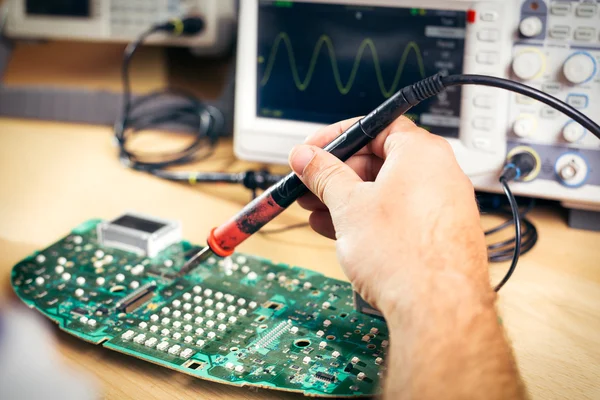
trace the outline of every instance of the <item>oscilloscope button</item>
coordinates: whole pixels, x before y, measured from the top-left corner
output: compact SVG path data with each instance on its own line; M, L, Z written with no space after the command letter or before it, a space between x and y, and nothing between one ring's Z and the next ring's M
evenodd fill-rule
M473 98L473 104L475 107L489 109L493 107L494 105L494 97L485 95L479 95Z
M475 129L481 130L488 131L492 129L494 125L494 121L492 118L478 117L474 119L472 124Z
M550 38L551 37L555 39L566 39L569 37L571 28L569 26L565 25L556 25L558 26L553 26L549 31Z
M473 142L473 147L478 148L476 149L486 150L491 148L492 143L490 139L485 137L477 137L473 139L472 144Z
M491 22L496 21L498 17L498 13L494 11L482 11L480 14L480 19L483 21L487 22Z
M485 64L490 65L498 63L499 59L499 54L496 52L478 52L476 56L476 62L480 64Z
M551 5L551 13L554 15L560 16L564 16L568 14L570 12L571 8L571 4L567 2L561 1L559 2L553 2Z
M597 8L595 4L587 3L582 3L577 7L576 12L577 17L588 18L589 18L593 17L596 12Z
M580 27L575 30L574 37L574 39L580 41L589 41L593 40L596 35L596 31L594 28L590 27Z
M541 117L545 119L552 119L557 118L560 114L558 111L553 108L549 107L543 107L540 112Z
M579 109L583 109L587 107L589 99L586 95L572 94L567 96L566 103L575 108Z
M561 84L558 82L547 82L542 85L542 91L543 91L550 94L555 94L561 91Z
M490 42L494 42L498 41L500 35L498 30L494 29L484 29L486 30L482 30L477 33L477 38L481 41Z

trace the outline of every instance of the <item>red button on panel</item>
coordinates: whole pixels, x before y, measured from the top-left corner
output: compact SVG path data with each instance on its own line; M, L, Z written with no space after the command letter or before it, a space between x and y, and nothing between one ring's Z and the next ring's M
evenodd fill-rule
M476 20L476 11L474 10L468 10L467 13L467 22L470 23L474 23Z

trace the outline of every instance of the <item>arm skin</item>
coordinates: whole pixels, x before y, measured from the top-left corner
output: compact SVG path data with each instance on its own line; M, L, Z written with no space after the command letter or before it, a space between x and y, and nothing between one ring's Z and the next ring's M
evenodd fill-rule
M323 129L307 139L307 144L296 146L290 154L290 165L312 192L298 200L301 206L312 211L309 221L315 231L336 241L338 259L347 276L364 299L382 311L390 331L390 351L384 383L384 399L524 399L525 393L511 349L505 337L495 309L496 296L489 283L486 247L472 184L459 167L452 150L446 141L419 128L402 116L345 164L321 148L350 126L356 119L341 122Z

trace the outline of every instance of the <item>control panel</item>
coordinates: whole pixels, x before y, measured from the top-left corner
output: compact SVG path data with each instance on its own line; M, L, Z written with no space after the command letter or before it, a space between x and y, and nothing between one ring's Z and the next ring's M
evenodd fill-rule
M600 124L600 1L532 0L522 0L517 3L519 18L514 27L511 64L507 76L552 95L580 110L596 122ZM524 146L532 150L538 155L541 165L538 175L527 182L515 184L514 191L519 194L560 200L568 207L596 210L600 210L600 140L588 132L581 126L555 110L523 96L511 93L509 97L506 141L507 151ZM492 177L474 177L477 188L492 189L495 185Z
M119 42L131 42L155 23L190 15L200 16L206 22L204 31L193 37L178 37L158 34L148 39L148 43L152 43L191 47L197 52L206 54L222 52L232 42L236 19L235 0L77 0L7 0L8 14L6 29L6 35L17 38L85 40Z

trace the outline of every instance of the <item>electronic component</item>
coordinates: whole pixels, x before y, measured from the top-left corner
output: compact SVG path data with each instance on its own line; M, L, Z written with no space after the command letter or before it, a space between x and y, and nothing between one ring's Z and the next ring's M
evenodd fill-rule
M122 249L153 257L168 246L181 240L181 228L178 222L161 219L133 213L127 213L112 221L99 224L97 228L98 240L104 246ZM136 266L132 271L133 274L138 274L142 272L144 268L143 266Z
M336 379L334 375L327 373L319 371L315 374L315 378L316 378L323 381L331 383L331 382L335 382Z
M232 41L236 19L235 0L171 0L167 2L159 0L144 0L143 6L131 4L126 1L117 2L113 1L108 4L101 0L9 0L6 30L8 36L18 38L88 40L126 43L133 40L152 24L189 15L201 15L204 21L204 28L199 34L192 37L163 36L155 38L152 43L175 46L184 46L193 48L196 52L204 54L215 54L224 52Z
M365 114L399 88L439 71L451 74L483 74L513 79L541 89L579 109L600 123L600 31L597 21L600 5L556 0L471 0L431 1L425 6L416 0L369 0L369 8L356 9L354 0L318 1L301 0L287 3L247 0L240 4L240 29L246 33L238 39L238 65L248 66L237 70L234 143L237 156L246 160L286 163L289 150L324 124ZM476 189L493 192L501 192L497 179L508 153L525 145L541 159L541 169L524 184L513 184L514 194L560 200L566 207L600 211L600 140L568 116L525 96L482 87L471 86L448 91L415 107L408 115L432 132L444 136L451 143L461 167L471 178ZM340 52L341 42L348 51Z
M115 303L115 308L119 311L128 313L136 309L141 305L147 302L153 296L156 285L156 281L152 281L147 283L133 292L128 295Z
M373 307L369 304L356 292L354 292L353 299L353 303L356 310L362 313L378 317L383 318L382 313L377 309Z
M152 277L151 267L172 260L171 268L176 272L187 262L186 253L195 246L185 241L175 242L151 258L104 245L98 239L98 227L103 221L92 220L81 225L69 236L15 266L12 273L12 284L18 296L26 303L54 321L61 321L60 328L88 342L204 379L226 384L262 387L337 398L376 395L381 392L379 380L380 366L375 362L358 362L356 369L348 360L373 360L373 350L357 335L336 337L333 331L345 321L377 333L377 340L387 340L387 328L384 321L357 312L351 307L352 291L350 284L296 267L292 268L247 255L233 254L233 263L239 266L228 271L215 267L219 260L208 258L176 281ZM63 271L47 270L49 275L40 285L35 280L40 262L50 266L63 265L77 259L68 269L72 275L70 290L61 289ZM336 297L330 296L330 291L320 290L311 295L311 312L306 314L306 293L301 287L305 276L310 276L312 287L335 288ZM351 389L346 377L350 373L354 375L364 371L366 377L357 389ZM53 303L39 302L35 298L45 292L59 303L72 304L67 308L57 307ZM111 267L98 271L93 261L109 257ZM267 279L267 273L285 277L282 282ZM74 250L72 239L76 233L80 247L85 251ZM249 282L246 278L251 271L257 272L257 279ZM332 322L326 334L322 329L325 319ZM289 283L296 281L297 290L289 290ZM138 289L130 289L132 281L140 283ZM379 349L377 357L386 357L385 350ZM331 304L327 310L319 306L326 301ZM82 291L82 297L74 297L75 291ZM248 274L242 271L242 266L249 266ZM98 277L104 278L103 285L98 285ZM134 271L137 264L146 267Z

